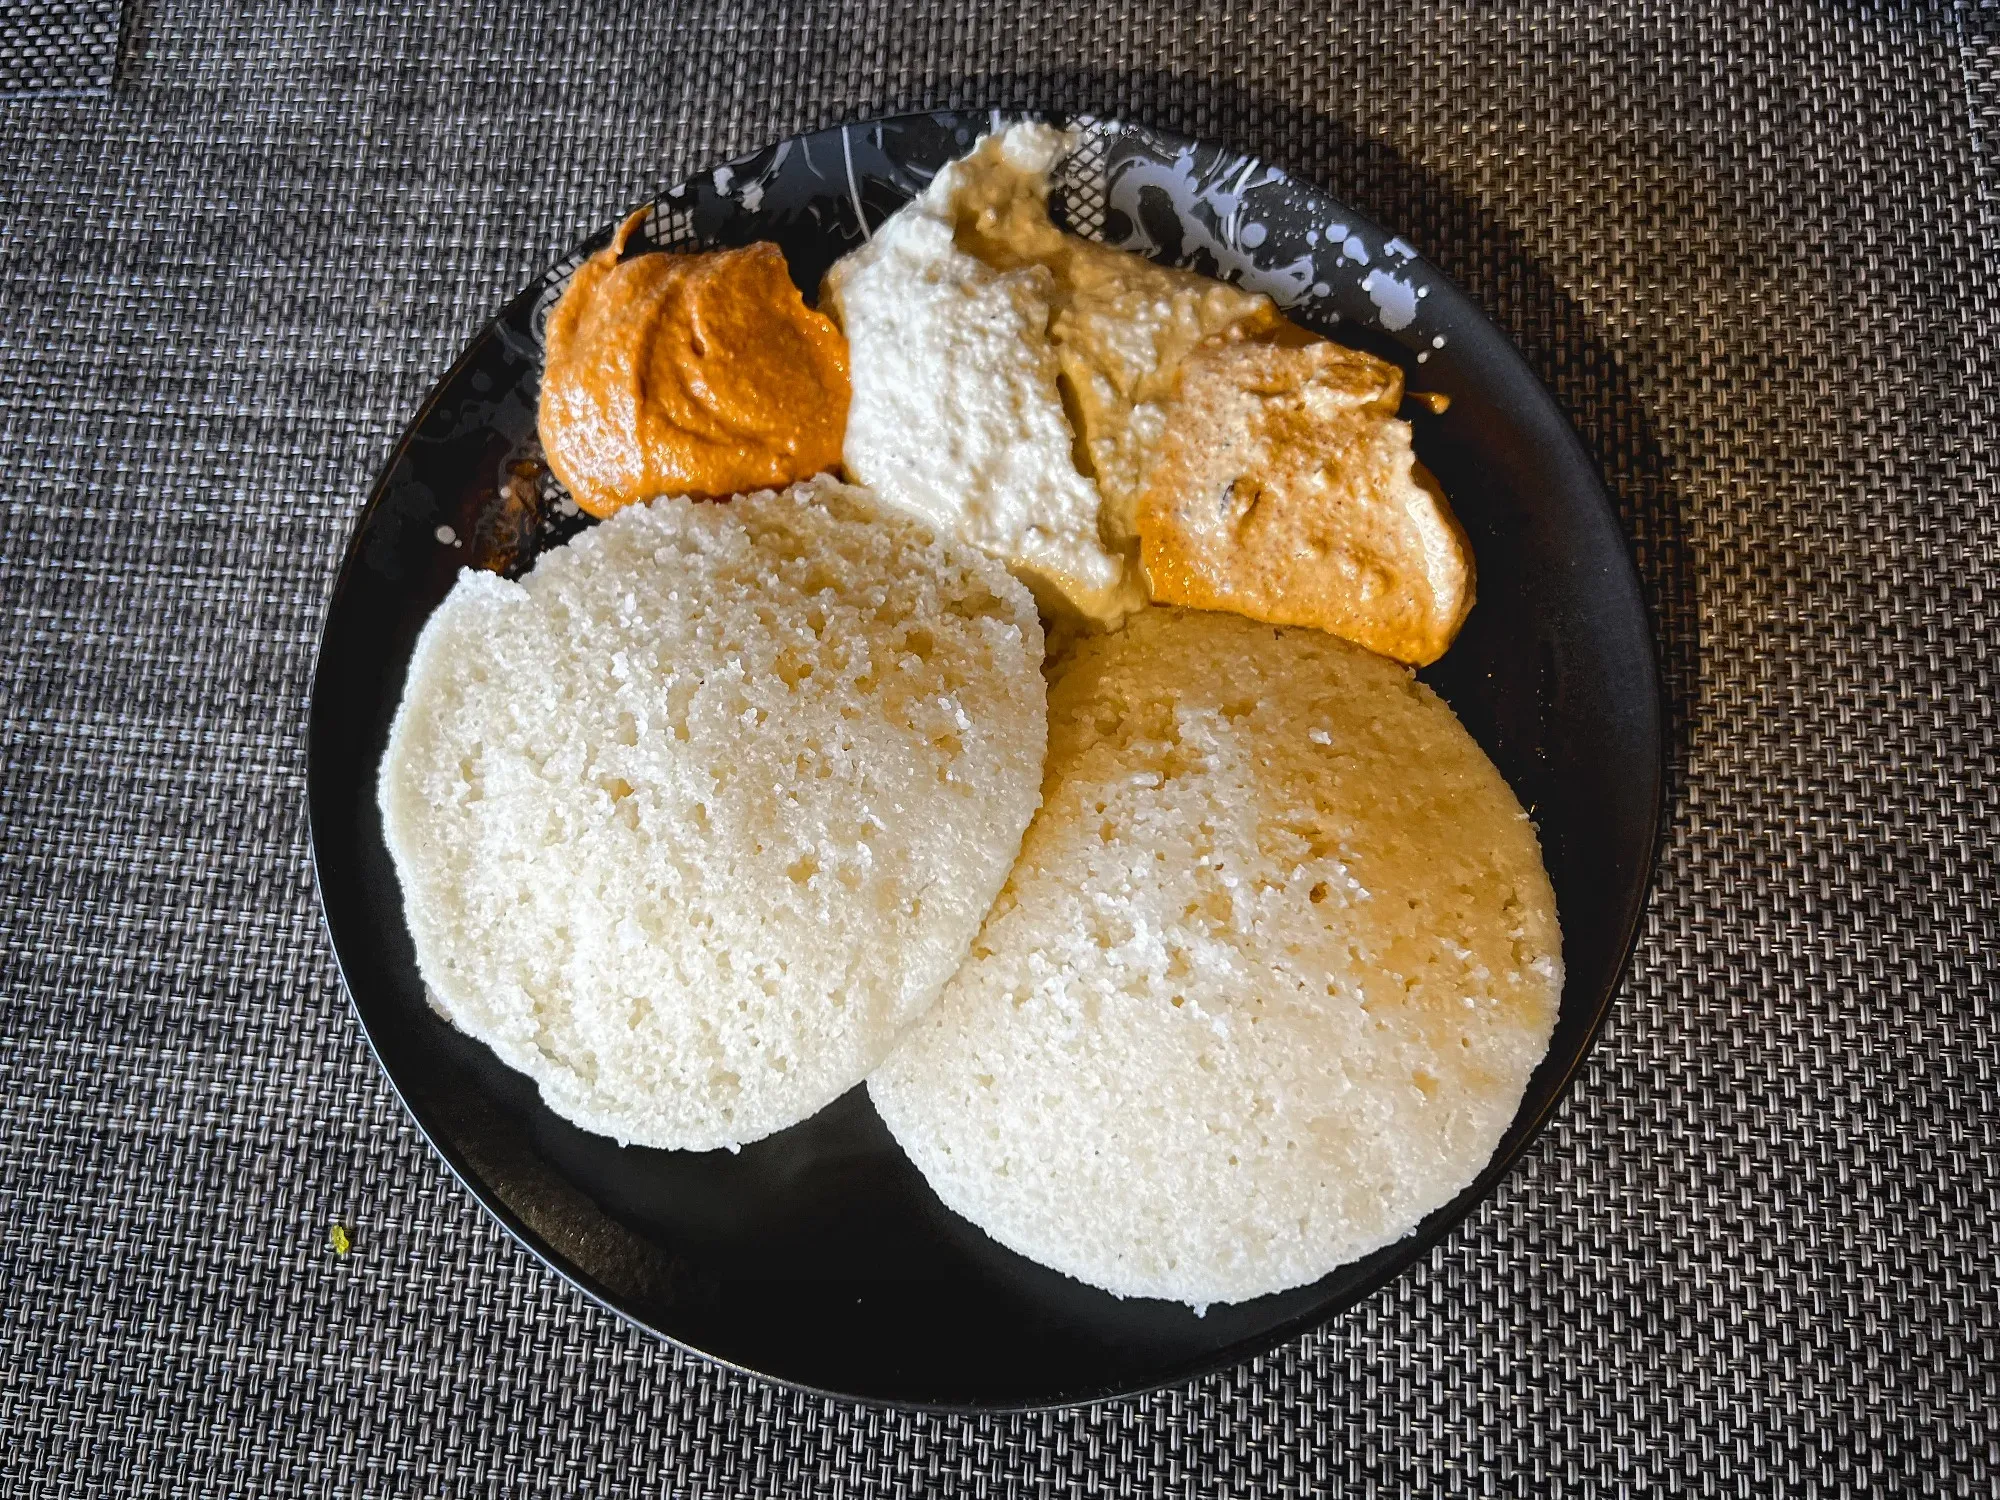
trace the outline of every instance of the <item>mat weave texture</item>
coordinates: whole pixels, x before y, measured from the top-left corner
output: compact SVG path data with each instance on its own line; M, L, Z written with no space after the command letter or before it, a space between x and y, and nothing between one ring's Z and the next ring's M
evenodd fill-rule
M1150 5L1144 0L874 4L215 6L165 0L136 9L110 96L0 99L0 1441L0 1472L12 1494L621 1495L1992 1494L2000 1473L2000 1205L1996 1205L1996 712L2000 11L1785 3ZM405 1121L353 1023L317 922L303 822L303 725L318 624L340 550L376 467L424 392L486 316L569 243L663 182L806 127L919 107L991 103L1112 113L1233 142L1314 178L1423 247L1515 336L1597 453L1626 516L1660 630L1675 729L1672 827L1637 959L1585 1081L1498 1196L1394 1288L1270 1359L1144 1401L1015 1419L901 1417L797 1397L676 1354L586 1303L487 1221Z
M110 87L117 58L122 7L118 0L0 0L0 97L19 93L100 91Z

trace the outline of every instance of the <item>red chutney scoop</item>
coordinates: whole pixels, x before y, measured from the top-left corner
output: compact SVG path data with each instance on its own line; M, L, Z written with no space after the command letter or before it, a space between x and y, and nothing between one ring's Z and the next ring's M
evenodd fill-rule
M831 319L806 307L776 244L701 254L648 253L620 262L623 246L642 215L623 223L610 246L582 265L548 318L538 424L549 466L583 508L598 517L662 495L717 497L785 485L835 466L840 459L850 392L847 341Z

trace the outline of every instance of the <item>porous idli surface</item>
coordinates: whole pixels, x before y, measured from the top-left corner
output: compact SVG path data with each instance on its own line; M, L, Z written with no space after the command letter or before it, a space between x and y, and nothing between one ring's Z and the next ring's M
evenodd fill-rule
M1532 826L1502 778L1443 702L1404 667L1326 634L1155 606L1114 634L1081 642L1053 686L1043 802L1005 889L946 994L869 1082L874 1106L944 1203L1013 1250L1110 1292L1204 1304L1238 1301L1302 1284L1399 1238L1469 1184L1489 1160L1549 1042L1563 978L1555 901Z
M545 556L519 582L468 570L422 630L381 772L378 797L421 972L444 1014L538 1084L551 1109L619 1142L694 1149L741 1145L805 1118L865 1077L957 968L1012 863L1037 802L1046 731L1042 633L1028 592L985 554L879 509L866 493L824 479L721 503L664 500L627 509Z

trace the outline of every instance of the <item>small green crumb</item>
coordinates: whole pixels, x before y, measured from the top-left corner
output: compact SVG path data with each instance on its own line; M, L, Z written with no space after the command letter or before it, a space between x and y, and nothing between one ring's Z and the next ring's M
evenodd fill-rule
M344 1256L349 1253L352 1243L348 1230L338 1221L331 1225L329 1236L330 1244L337 1255Z

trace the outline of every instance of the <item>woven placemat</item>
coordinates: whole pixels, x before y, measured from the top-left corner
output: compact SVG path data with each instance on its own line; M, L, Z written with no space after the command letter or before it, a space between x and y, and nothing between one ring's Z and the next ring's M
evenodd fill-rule
M1467 1493L1991 1494L2000 1462L1995 1156L1996 744L1996 142L2000 142L2000 20L1989 6L1881 9L1673 0L1484 11L1455 4L865 3L790 6L208 5L160 0L107 99L0 99L0 1470L13 1493L779 1495ZM805 127L915 107L991 103L1111 112L1237 143L1315 178L1422 246L1516 337L1593 445L1627 517L1660 629L1675 726L1672 830L1633 972L1582 1087L1499 1195L1407 1278L1317 1334L1240 1370L1134 1403L1014 1419L907 1418L797 1397L680 1356L589 1305L488 1223L406 1123L352 1022L317 922L304 832L302 728L318 623L342 542L393 436L472 330L563 246L663 181Z
M23 93L100 91L111 87L120 40L121 0L0 0L0 98Z

